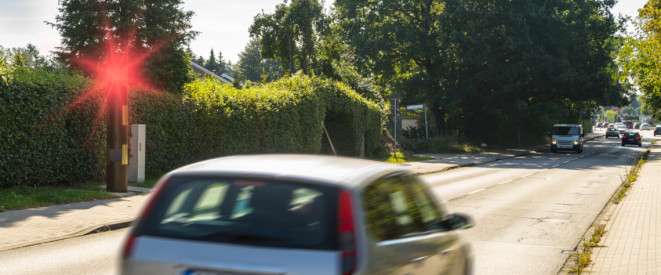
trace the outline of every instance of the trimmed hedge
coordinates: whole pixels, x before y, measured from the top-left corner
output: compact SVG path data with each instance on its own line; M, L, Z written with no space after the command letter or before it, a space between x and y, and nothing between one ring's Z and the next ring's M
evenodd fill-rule
M24 185L31 186L59 184L65 184L99 178L103 175L105 164L103 160L105 138L101 140L105 135L100 126L94 127L97 109L93 104L83 104L72 110L66 108L83 91L87 81L81 77L62 70L27 70L18 68L12 72L6 71L0 76L0 126L0 187Z
M160 173L194 161L227 155L258 153L330 153L322 124L326 125L334 146L340 155L359 156L363 151L367 157L384 154L380 142L382 111L378 104L367 100L340 83L313 77L297 75L276 82L240 90L209 79L196 81L185 86L183 96L159 93L132 93L130 100L130 123L147 124L146 169L149 174ZM71 108L67 107L83 94L90 82L82 77L63 70L31 70L15 69L0 71L0 174L0 188L13 186L66 185L70 183L104 179L107 160L105 117L98 115L102 100L98 94Z
M339 155L358 156L363 153L367 156L375 156L384 153L380 143L381 120L382 114L379 105L367 100L340 83L313 77L297 75L270 83L245 89L237 89L210 79L196 81L185 86L183 101L173 96L135 98L132 108L135 123L147 124L146 167L148 172L165 171L190 162L226 155L261 153L330 153L322 151L322 145L327 141L323 129L324 122Z

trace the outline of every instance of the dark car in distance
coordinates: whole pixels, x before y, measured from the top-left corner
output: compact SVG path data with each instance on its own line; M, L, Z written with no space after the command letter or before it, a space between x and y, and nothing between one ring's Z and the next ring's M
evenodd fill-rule
M621 140L621 145L624 146L627 144L639 145L637 146L641 147L642 145L642 139L639 133L639 132L628 131L623 134Z
M618 138L619 138L620 134L617 128L613 127L608 127L606 132L605 137L608 138L612 136Z

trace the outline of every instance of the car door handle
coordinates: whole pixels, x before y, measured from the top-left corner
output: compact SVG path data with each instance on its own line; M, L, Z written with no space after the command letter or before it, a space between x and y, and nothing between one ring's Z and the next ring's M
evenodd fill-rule
M427 256L420 256L422 257L418 257L411 260L412 263L418 263L426 259L427 258L429 257Z

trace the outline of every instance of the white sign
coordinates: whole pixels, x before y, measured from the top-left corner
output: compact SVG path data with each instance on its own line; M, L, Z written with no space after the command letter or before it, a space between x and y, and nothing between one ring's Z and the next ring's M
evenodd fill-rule
M410 105L406 107L408 110L412 110L421 109L423 108L423 105Z

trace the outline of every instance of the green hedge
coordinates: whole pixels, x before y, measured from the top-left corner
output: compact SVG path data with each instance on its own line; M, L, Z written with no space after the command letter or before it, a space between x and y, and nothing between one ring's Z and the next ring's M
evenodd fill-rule
M101 126L94 127L97 107L93 104L83 102L76 109L67 108L74 98L78 97L86 86L87 81L81 77L62 70L31 70L18 69L11 71L4 71L0 78L0 132L0 187L24 185L33 186L52 184L64 184L102 177L103 169L104 140L99 139L105 135Z
M322 124L326 125L334 146L340 155L359 156L363 151L367 157L383 154L380 142L382 111L378 104L366 100L343 84L313 77L299 75L264 85L240 90L212 80L201 80L185 85L184 97L161 93L132 93L130 101L130 123L147 124L146 161L147 174L160 173L194 161L227 155L258 153L330 153ZM33 70L13 69L0 71L0 174L0 188L13 186L62 185L91 180L102 181L105 177L105 168L107 161L105 117L98 115L102 100L99 94L72 105L89 88L89 80L64 70Z
M325 124L337 153L341 155L358 156L363 153L367 156L374 156L384 153L379 141L382 115L379 105L367 100L340 83L313 77L297 75L267 84L243 89L237 89L210 79L196 81L185 86L183 100L173 96L144 96L135 99L131 107L133 123L147 124L146 167L148 173L168 170L193 161L227 155L261 153L328 153L323 146L327 141L321 125Z

